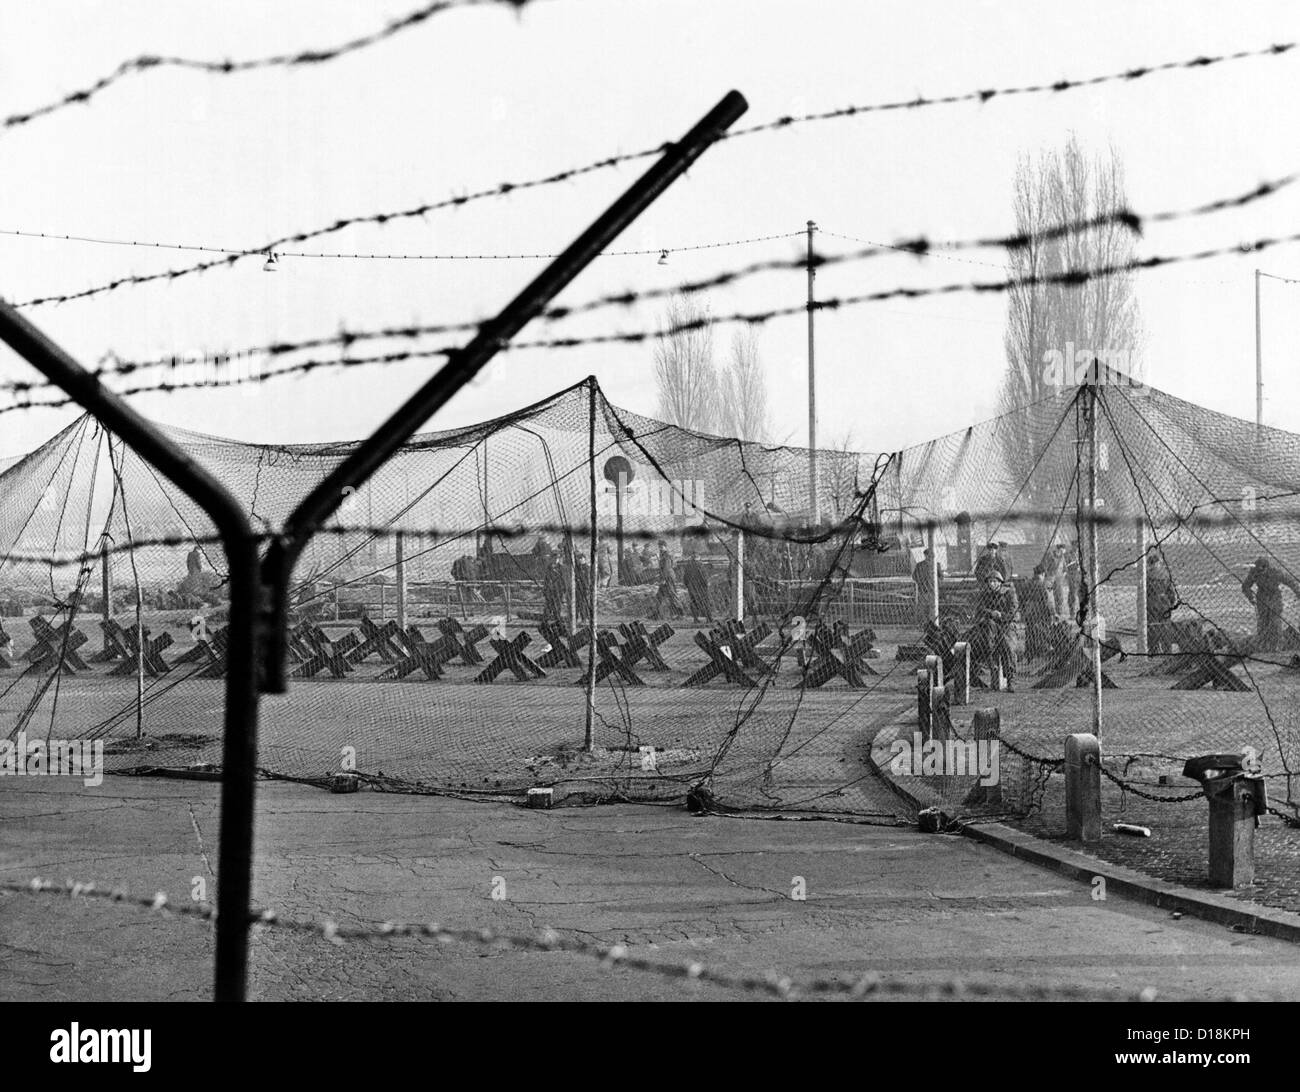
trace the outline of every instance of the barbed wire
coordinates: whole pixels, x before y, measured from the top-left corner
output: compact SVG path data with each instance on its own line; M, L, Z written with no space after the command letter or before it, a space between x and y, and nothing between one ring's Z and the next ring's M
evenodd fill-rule
M549 926L529 935L502 933L489 928L455 928L434 921L417 924L388 921L376 927L347 926L329 919L310 921L284 917L272 909L249 910L248 923L253 929L278 929L321 938L334 945L408 938L513 952L559 952L591 958L607 969L617 967L670 979L705 983L723 988L790 999L817 996L864 998L876 996L906 996L963 999L992 998L1028 1000L1071 1000L1153 1002L1160 996L1154 987L1123 990L1067 985L1047 985L974 981L953 977L929 983L875 973L801 980L773 969L762 975L732 973L712 968L698 961L668 963L635 955L626 944L607 945L563 935ZM109 901L159 913L210 922L216 920L216 908L209 903L173 902L164 890L150 897L134 895L121 888L110 889L71 880L60 883L36 877L26 883L0 882L0 889L16 894L42 894Z
M89 85L29 111L6 116L0 123L0 130L10 130L49 116L74 106L86 104L97 95L129 77L163 67L193 70L210 74L223 75L277 67L288 68L321 64L367 48L422 24L435 15L452 9L489 5L505 5L521 11L531 0L436 0L391 21L378 30L332 47L314 50L305 50L251 59L218 61L145 54L124 61L108 74Z
M891 244L836 232L818 225L817 233L843 241L853 242L877 248L920 256L916 250L902 242ZM924 256L936 257L951 261L991 268L1005 269L1005 263L1001 264L960 257L944 252L950 248L946 246L931 247L924 252Z
M271 251L333 234L351 227L369 224L381 226L402 219L421 218L433 212L479 201L566 182L576 178L664 153L672 146L670 141L651 148L616 155L525 181L507 182L407 209L345 217L323 227L286 236L215 260L151 274L131 275L75 292L36 297L14 305L23 308L81 300L124 288L180 278L237 262L247 257L265 256ZM1057 93L1112 82L1130 82L1155 73L1184 69L1200 69L1243 59L1282 56L1297 47L1294 41L1256 49L1137 67L1118 73L996 89L986 89L954 95L842 107L831 110L800 115L785 115L775 120L722 134L718 142L785 128L798 124L893 110L912 109L966 102L986 102L994 98L1041 93Z
M922 236L889 245L873 244L863 250L804 258L765 260L705 278L669 286L606 295L579 304L546 308L538 317L547 323L617 307L628 308L636 304L683 294L689 295L728 286L763 273L832 266L869 260L896 250L922 257L942 251L998 248L1017 251L1035 241L1049 241L1117 223L1140 235L1146 225L1207 216L1264 200L1300 181L1300 174L1293 174L1262 182L1249 190L1188 208L1140 214L1126 207L1037 231L937 242ZM207 360L256 355L277 356L326 347L348 348L358 341L410 339L478 331L480 323L460 322L382 328L369 331L344 331L323 337L270 343L230 353L214 354ZM109 353L96 370L97 375L127 375L149 368L178 366L178 357L125 361ZM0 382L0 392L27 394L54 386L45 380ZM1068 284L1085 270L1058 273L1005 281L1001 289L1043 282L1038 277L1053 276ZM896 289L891 294L874 296L862 302L958 290L956 285L941 289ZM767 321L709 317L665 328L664 334L682 332L716 321ZM274 375L305 373L318 367L343 363L311 361ZM200 384L162 384L122 392L163 391ZM361 363L392 363L403 358L397 353L357 361ZM512 347L569 347L569 343L521 342ZM1100 269L1099 276L1142 266L1137 262ZM452 353L453 347L418 354L421 358ZM769 316L794 314L808 309L804 304ZM779 235L737 241L741 243L792 237ZM992 291L993 285L970 285L972 291ZM816 308L830 308L836 301L815 303ZM1153 264L1179 259L1143 259ZM737 242L702 245L727 247ZM658 336L659 330L643 336Z
M414 253L312 252L284 251L274 250L277 258L439 261L494 261L554 259L559 253ZM0 235L46 240L152 249L215 253L227 255L249 255L253 253L238 248L106 238L0 228ZM802 236L806 233L801 230L790 232L686 245L603 251L597 257L659 256L741 246ZM258 251L258 256L271 253Z
M1299 43L1292 41L1259 48L1140 66L1121 71L1075 79L1061 78L1053 81L979 90L935 97L920 95L909 99L867 104L854 104L816 112L784 116L774 120L733 130L726 138L731 139L787 128L797 124L840 119L875 113L912 110L965 103L986 103L994 99L1043 94L1055 94L1112 83L1133 82L1151 75L1179 70L1204 69L1237 61L1281 56L1295 49Z

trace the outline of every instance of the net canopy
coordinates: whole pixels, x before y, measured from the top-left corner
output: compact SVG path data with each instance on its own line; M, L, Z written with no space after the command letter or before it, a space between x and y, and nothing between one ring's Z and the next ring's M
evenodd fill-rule
M696 433L614 407L591 379L523 410L474 426L418 435L344 502L304 552L294 576L289 694L264 700L258 759L266 775L321 781L353 773L379 789L516 796L547 787L560 799L692 799L725 808L833 813L894 822L911 807L879 777L886 728L906 743L919 720L917 671L935 656L948 684L936 728L964 740L974 705L999 708L1003 792L972 795L969 779L914 781L952 814L1049 814L1063 734L1101 729L1117 793L1187 791L1181 761L1194 754L1251 747L1263 758L1279 802L1296 800L1295 606L1300 436L1234 419L1108 374L998 418L902 451L882 454L776 447ZM2 473L0 602L9 649L0 707L7 733L103 739L110 769L219 769L225 607L225 561L207 518L134 452L84 417ZM168 435L225 484L268 536L354 446L250 444L172 429ZM1015 605L995 620L986 577L995 567L1014 591ZM971 708L952 691L958 647L970 655ZM1100 714L1094 692L1094 651L1103 659Z

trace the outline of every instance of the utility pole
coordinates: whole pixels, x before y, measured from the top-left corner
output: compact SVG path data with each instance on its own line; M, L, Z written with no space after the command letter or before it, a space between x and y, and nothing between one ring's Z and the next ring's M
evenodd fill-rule
M1098 482L1097 433L1098 387L1094 373L1093 383L1086 388L1086 403L1088 426L1088 532L1089 546L1088 555L1089 611L1088 620L1091 632L1091 662L1093 701L1093 733L1099 741L1102 737L1102 663L1099 624L1100 620L1098 598L1100 571L1098 552Z
M809 435L809 497L813 523L820 523L820 510L818 490L817 471L815 352L814 318L815 310L814 280L815 276L814 247L815 222L810 219L807 223L807 331Z

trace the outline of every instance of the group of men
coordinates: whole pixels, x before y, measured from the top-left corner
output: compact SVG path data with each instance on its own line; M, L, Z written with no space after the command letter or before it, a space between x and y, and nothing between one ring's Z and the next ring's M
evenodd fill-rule
M651 558L649 543L645 544L639 558L635 550L628 550L624 556L623 574L639 576L636 581L621 580L621 583L644 583L646 572L656 572L658 585L652 619L681 618L685 612L677 587L677 566L664 539L657 542L657 557ZM682 575L693 619L713 622L707 572L693 552L688 552L683 562ZM543 580L543 620L562 622L566 616L568 574L558 555L551 553ZM587 560L579 554L575 559L573 576L576 613L580 620L590 615L590 570ZM612 584L613 558L609 545L604 545L597 556L597 587L608 587Z
M1067 543L1056 543L1035 566L1022 603L1012 579L1011 565L999 543L990 541L977 559L973 572L978 586L971 637L973 658L996 678L1000 672L1011 690L1016 670L1011 628L1017 620L1025 623L1025 654L1030 660L1049 653L1059 624L1075 622L1081 598L1078 560ZM1241 586L1242 593L1256 608L1255 648L1259 651L1278 651L1300 643L1300 636L1284 621L1282 588L1289 588L1300 601L1300 582L1280 565L1261 556L1251 565ZM1160 550L1153 547L1147 551L1145 605L1149 653L1158 654L1172 653L1177 639L1172 617L1180 601L1170 571ZM921 616L929 618L936 596L936 579L943 581L943 572L928 547L913 571Z

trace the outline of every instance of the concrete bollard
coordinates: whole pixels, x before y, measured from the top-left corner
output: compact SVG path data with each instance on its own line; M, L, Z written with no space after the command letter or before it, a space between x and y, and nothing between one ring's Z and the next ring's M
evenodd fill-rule
M971 646L965 641L958 641L953 647L953 705L971 705Z
M929 740L931 707L930 694L931 689L929 672L922 668L917 670L916 675L917 703L917 723L923 739Z
M976 710L972 721L971 730L972 738L976 741L998 741L1000 737L1000 711L996 708ZM964 801L969 805L999 807L1003 804L1002 782L1001 778L992 785L976 785Z
M947 689L941 686L932 686L930 690L930 738L937 740L946 740L951 739L953 735L950 716Z
M944 684L943 669L943 663L941 657L932 654L925 657L925 667L931 679L930 686L942 688Z
M1207 783L1206 790L1209 806L1209 880L1213 886L1232 889L1250 886L1254 881L1254 846L1257 815L1266 810L1263 778L1233 777L1221 789Z
M965 641L958 641L953 647L953 705L971 705L971 646Z
M1101 760L1099 740L1090 733L1076 733L1068 736L1065 743L1066 833L1068 838L1080 840L1086 843L1101 841Z

